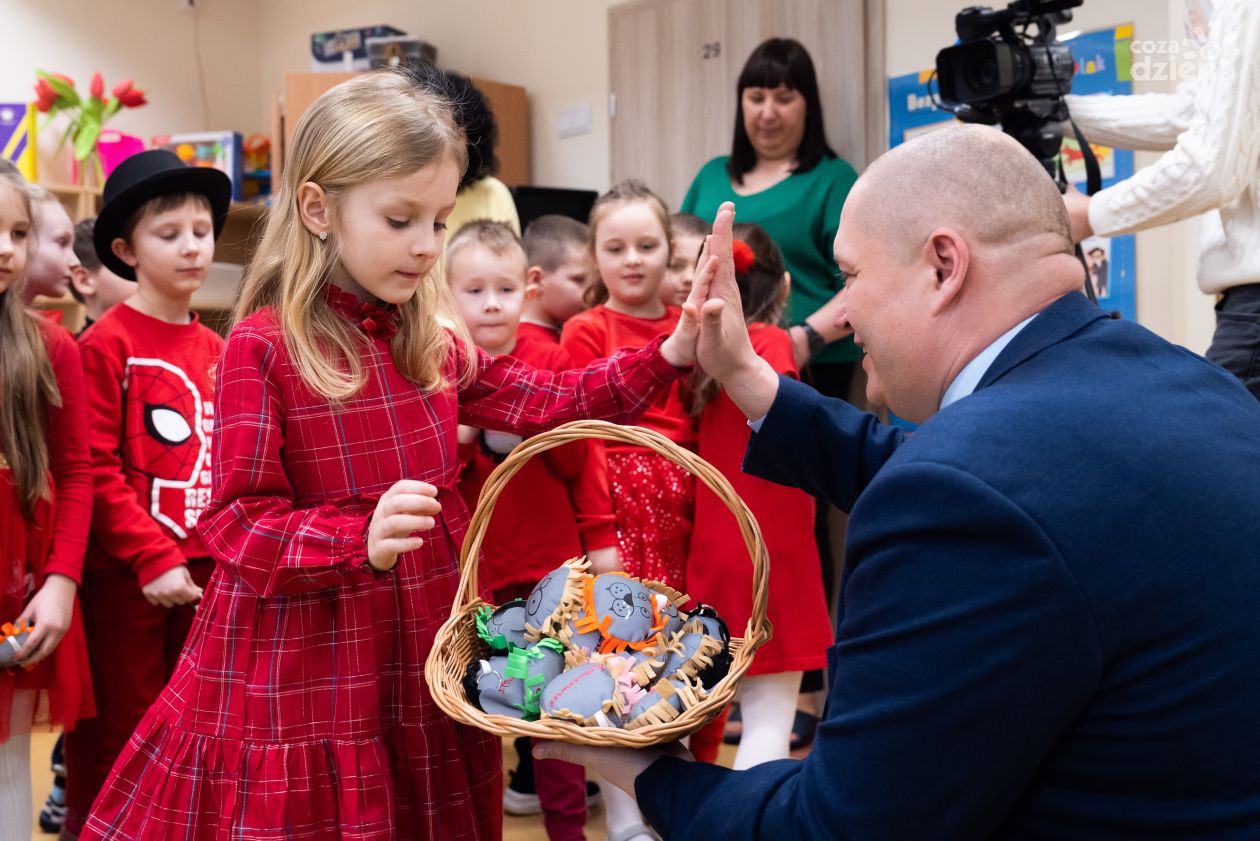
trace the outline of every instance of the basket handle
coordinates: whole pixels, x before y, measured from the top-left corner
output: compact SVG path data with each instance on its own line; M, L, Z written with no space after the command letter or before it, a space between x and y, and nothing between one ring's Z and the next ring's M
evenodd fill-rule
M518 445L491 474L482 489L460 552L461 577L451 615L455 617L464 606L478 599L476 588L478 560L480 549L498 498L506 485L528 460L545 451L573 442L592 438L619 442L647 448L688 471L710 488L735 516L753 565L752 609L745 638L753 638L755 629L763 629L768 638L769 627L766 620L769 560L764 540L754 516L723 475L706 461L654 431L641 427L620 425L598 420L582 420L567 423L533 437Z

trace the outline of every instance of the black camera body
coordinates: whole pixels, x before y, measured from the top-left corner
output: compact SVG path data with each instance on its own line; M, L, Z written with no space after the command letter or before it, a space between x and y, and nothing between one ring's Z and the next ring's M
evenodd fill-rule
M1071 8L1079 6L1084 0L1014 0L1003 11L981 6L967 7L957 14L954 24L961 43L940 51L936 57L937 79L941 100L961 121L1000 126L1042 161L1050 172L1063 140L1062 123L1070 117L1063 96L1070 92L1075 63L1070 48L1056 39L1056 26L1071 20Z

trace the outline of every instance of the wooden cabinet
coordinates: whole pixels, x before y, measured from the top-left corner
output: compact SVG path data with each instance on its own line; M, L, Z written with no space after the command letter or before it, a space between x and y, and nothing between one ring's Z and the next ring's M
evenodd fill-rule
M486 98L495 116L499 131L496 153L500 163L499 179L510 187L530 184L530 139L528 98L525 88L495 81L473 78L472 82ZM283 93L279 106L280 132L284 140L280 150L279 167L273 160L273 179L278 178L286 147L290 142L298 120L308 107L325 91L342 82L354 77L357 73L328 73L303 72L284 74Z
M736 84L745 60L757 45L769 37L795 37L809 50L819 80L828 138L835 151L859 169L887 148L884 116L883 3L879 0L635 0L609 9L609 46L611 102L611 181L640 177L675 207L703 163L715 156L729 153L736 110Z

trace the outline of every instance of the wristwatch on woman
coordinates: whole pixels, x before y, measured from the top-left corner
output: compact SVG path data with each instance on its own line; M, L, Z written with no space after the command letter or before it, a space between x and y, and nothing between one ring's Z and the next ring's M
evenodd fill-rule
M802 321L791 326L796 327L801 327L804 332L807 342L808 349L811 356L817 355L827 346L827 342L821 334L806 321Z

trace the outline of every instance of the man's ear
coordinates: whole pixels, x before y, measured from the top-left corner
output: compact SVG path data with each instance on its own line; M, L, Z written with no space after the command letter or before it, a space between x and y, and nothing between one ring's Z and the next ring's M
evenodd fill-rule
M137 267L138 261L130 244L124 238L118 237L111 241L111 250L121 261L133 269Z
M927 262L934 275L935 293L931 307L932 314L938 314L954 304L963 292L969 267L969 249L964 239L957 231L947 228L938 228L929 235L925 248Z
M311 181L307 181L300 185L297 191L297 205L300 219L304 227L314 235L329 232L331 225L327 195L321 186Z

